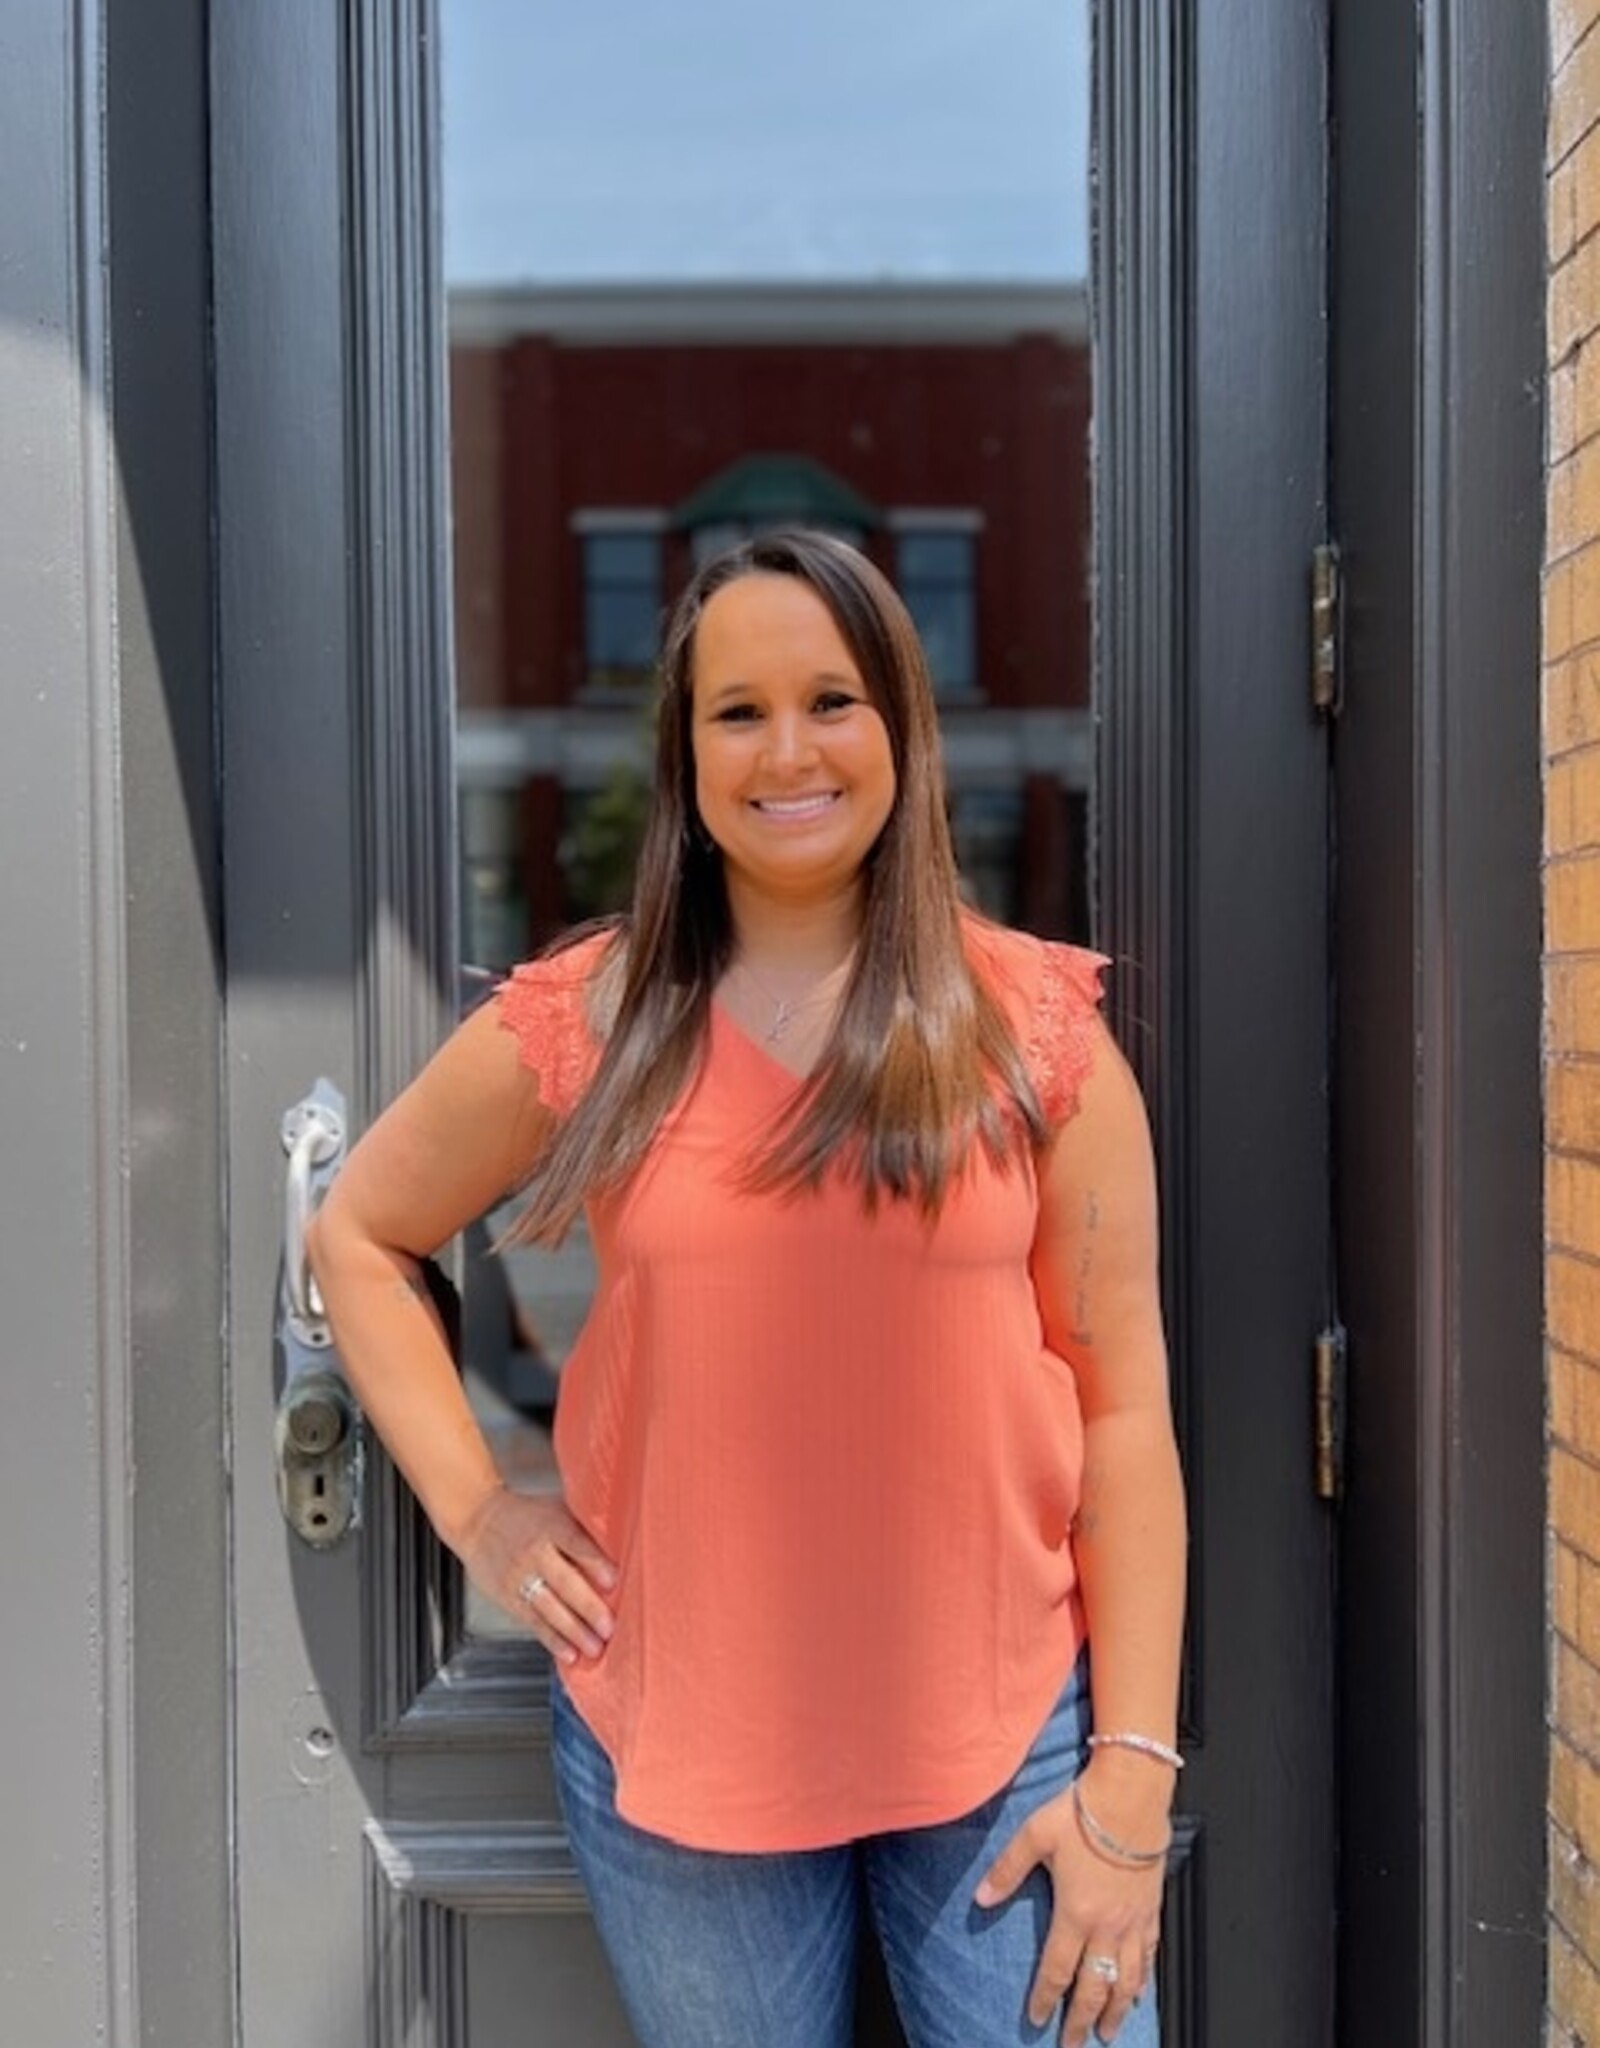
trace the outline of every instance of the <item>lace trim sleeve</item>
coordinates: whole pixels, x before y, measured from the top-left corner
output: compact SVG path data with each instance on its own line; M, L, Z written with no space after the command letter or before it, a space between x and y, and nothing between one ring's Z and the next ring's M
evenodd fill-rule
M1103 998L1102 976L1109 963L1105 956L1069 945L1049 943L1042 946L1041 976L1028 1047L1028 1062L1046 1119L1054 1127L1067 1122L1077 1109L1081 1087L1093 1064L1095 1039L1094 1022Z
M494 992L500 1025L514 1033L522 1063L537 1075L540 1100L560 1118L570 1113L592 1077L600 1051L589 1021L588 987L598 948L582 943L566 951L517 966Z

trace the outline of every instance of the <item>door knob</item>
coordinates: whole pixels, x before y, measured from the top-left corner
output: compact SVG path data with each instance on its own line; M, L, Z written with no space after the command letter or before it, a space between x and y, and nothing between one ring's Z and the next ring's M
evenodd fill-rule
M328 1366L326 1352L321 1362L289 1380L280 1399L275 1433L280 1506L289 1525L311 1548L324 1549L332 1546L358 1524L362 1462L359 1419L352 1395L341 1374Z
M323 1458L344 1443L355 1422L347 1388L338 1376L320 1371L303 1374L286 1389L282 1409L289 1449L302 1458Z

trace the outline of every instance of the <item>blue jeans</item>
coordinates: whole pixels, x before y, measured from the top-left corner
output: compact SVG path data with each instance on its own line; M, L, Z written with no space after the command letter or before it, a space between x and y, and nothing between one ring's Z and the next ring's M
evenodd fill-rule
M616 1813L613 1766L558 1683L553 1690L553 1750L558 1788L574 1855L633 2027L643 2048L850 2048L857 1943L865 1909L875 1928L909 2048L1005 2048L1056 2041L1061 2014L1041 2029L1030 2025L1024 2007L1050 1917L1049 1881L1038 1868L1005 1906L985 1912L971 1902L977 1881L1028 1814L1064 1788L1083 1766L1090 1723L1086 1660L1082 1661L1013 1781L975 1811L949 1823L876 1835L835 1848L764 1855L699 1851L635 1828ZM1145 1992L1116 2036L1116 2048L1158 2048L1154 1991Z

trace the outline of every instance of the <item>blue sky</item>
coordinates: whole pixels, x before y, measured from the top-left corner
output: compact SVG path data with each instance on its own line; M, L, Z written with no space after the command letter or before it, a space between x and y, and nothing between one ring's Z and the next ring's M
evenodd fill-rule
M742 280L1061 280L1085 275L1089 91L1086 0L819 0L781 8L731 0L442 0L445 263L450 283Z

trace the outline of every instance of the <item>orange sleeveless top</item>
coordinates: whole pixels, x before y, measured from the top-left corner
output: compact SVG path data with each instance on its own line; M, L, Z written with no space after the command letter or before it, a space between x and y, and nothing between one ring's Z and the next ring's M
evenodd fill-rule
M886 1201L871 1218L843 1179L800 1197L748 1193L733 1178L800 1082L713 1004L706 1058L632 1180L590 1208L598 1292L561 1380L554 1442L570 1506L619 1566L615 1634L599 1659L563 1668L563 1683L616 1767L619 1811L635 1825L692 1846L737 1852L805 1848L952 1818L980 1804L1012 1776L1064 1685L1084 1633L1069 1534L1079 1495L1083 1432L1071 1367L1046 1347L1029 1268L1039 1204L1031 1161L998 1172L978 1149L931 1226L913 1205ZM1008 1013L1049 1120L1069 1118L1093 1053L1088 1023L1099 998L1099 956L968 921L969 958ZM557 1115L571 1110L598 1060L585 994L604 936L516 970L498 991L499 1013Z

